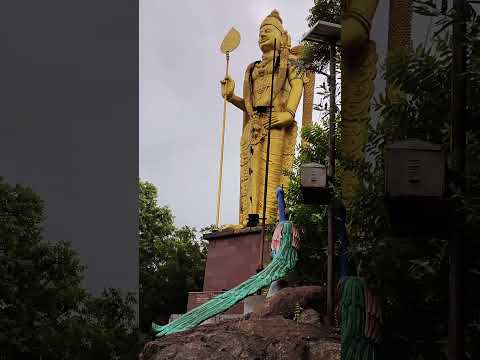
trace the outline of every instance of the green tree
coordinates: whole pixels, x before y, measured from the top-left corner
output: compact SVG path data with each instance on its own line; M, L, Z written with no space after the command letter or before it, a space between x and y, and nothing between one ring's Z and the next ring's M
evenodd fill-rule
M383 153L385 142L414 137L449 146L452 62L450 27L454 14L443 6L437 8L434 1L415 1L417 12L434 17L436 27L431 48L423 45L411 52L400 51L390 54L384 70L384 77L401 88L403 95L399 103L390 103L383 94L377 101L376 109L380 114L380 123L370 127L366 161L352 162L339 155L338 167L352 168L363 181L349 213L350 258L355 263L354 274L368 279L370 286L375 287L382 297L385 326L381 358L396 359L446 359L445 353L448 329L448 235L440 233L425 237L414 234L401 239L393 236L387 211L384 204L384 160ZM466 358L474 359L480 356L480 256L480 244L477 239L480 228L479 200L480 196L480 134L479 130L480 82L480 21L474 10L469 6L467 25L467 70L466 75L468 92L467 169L465 174L456 174L449 171L449 192L455 194L456 180L462 177L467 181L467 192L457 197L457 213L461 212L468 218L465 227L465 280L468 296L464 299ZM298 176L294 172L288 197L292 215L308 227L306 232L326 226L325 214L320 208L304 207L299 196ZM296 168L302 163L312 160L324 163L327 145L324 125L320 124L305 130L303 136L312 144L300 152ZM307 263L299 263L300 280L324 275L314 268L313 262L318 253L306 248L303 256L307 258ZM306 233L302 239L309 247L315 242L322 247L326 244L326 235L319 230L312 240ZM341 193L341 187L336 183L337 198Z
M327 277L326 259L327 233L327 207L322 205L308 205L304 204L300 186L300 178L299 171L301 166L307 163L314 162L325 164L326 160L328 145L328 133L325 127L324 120L323 123L310 125L312 126L302 128L302 138L306 140L308 145L300 147L298 154L294 162L294 167L290 177L290 181L288 190L286 194L286 204L290 218L301 230L301 246L299 250L299 260L294 270L289 274L288 279L292 285L298 285L324 284Z
M404 239L393 238L381 197L384 188L383 149L387 141L414 137L444 145L448 150L450 142L451 117L450 113L452 65L451 38L449 30L454 14L450 11L441 12L433 2L418 2L417 11L428 16L433 16L437 27L430 46L421 45L412 52L399 51L389 55L385 69L385 78L399 85L404 95L399 103L391 103L383 95L378 101L377 109L381 115L381 122L370 134L369 156L375 160L375 165L356 164L357 172L367 179L365 186L358 194L350 225L352 240L352 254L362 266L362 273L370 277L372 283L376 283L385 299L386 326L385 349L394 347L400 350L392 358L417 358L421 354L424 359L445 358L447 334L448 304L448 234L440 233L425 238L414 234ZM480 247L476 238L480 227L478 201L480 185L480 133L477 126L480 97L478 91L480 83L479 50L478 30L480 23L475 11L469 8L467 24L467 109L469 114L467 136L467 168L465 174L457 174L450 170L448 174L448 191L457 200L455 218L461 213L466 217L465 229L465 282L468 292L464 305L466 318L465 337L467 358L477 358L480 354L479 293ZM459 178L465 179L467 184L466 192L458 195L456 183Z
M326 164L328 152L328 135L329 99L330 93L327 83L323 82L315 88L316 94L320 96L320 103L313 107L322 114L319 123L302 127L302 137L307 143L299 147L292 172L288 174L290 178L289 190L286 194L286 203L290 219L296 223L302 230L302 245L299 251L299 260L297 266L288 277L289 282L294 285L324 284L327 277L326 259L327 233L327 207L316 205L304 205L300 187L299 169L302 165L311 162ZM328 43L305 42L305 54L300 61L300 67L324 73L330 61L330 47ZM320 20L340 24L341 7L340 0L315 0L306 21L311 29ZM340 106L340 86L337 86L337 110ZM340 54L337 52L337 80L340 68Z
M140 181L139 206L140 278L140 326L143 331L149 333L152 322L163 324L167 322L171 314L185 312L189 291L201 291L203 284L203 277L206 258L206 250L205 243L197 238L197 234L194 228L186 226L179 228L175 227L173 214L169 208L159 206L157 202L157 190L154 185L148 182Z
M43 204L40 198L28 188L19 185L12 187L0 179L0 237L1 241L0 260L0 354L8 359L131 359L137 355L138 343L135 328L135 316L132 306L135 300L131 294L124 298L114 289L105 290L101 296L94 297L81 287L84 269L75 253L67 242L51 244L42 240Z
M307 19L307 24L311 29L319 20L333 23L340 24L341 8L340 0L314 0L314 6L310 9L310 13ZM306 42L305 47L306 50L303 61L307 66L307 67L317 71L323 71L329 62L330 56L330 47L328 43L320 43Z

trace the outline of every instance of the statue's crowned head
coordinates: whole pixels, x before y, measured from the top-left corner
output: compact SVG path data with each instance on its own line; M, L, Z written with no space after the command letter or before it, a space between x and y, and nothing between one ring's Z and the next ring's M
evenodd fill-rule
M259 39L259 46L263 53L273 50L274 46L274 42L276 39L277 49L278 50L285 47L290 48L290 37L285 29L284 29L282 20L277 10L273 10L263 21L260 26Z

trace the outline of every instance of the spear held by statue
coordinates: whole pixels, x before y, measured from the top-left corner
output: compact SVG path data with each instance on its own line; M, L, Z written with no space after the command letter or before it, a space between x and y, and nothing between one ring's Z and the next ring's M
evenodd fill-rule
M220 162L218 185L217 201L216 218L216 225L218 229L219 224L220 212L220 208L222 185L223 166L224 148L224 142L226 122L227 102L227 97L225 94L224 98L223 119L222 126L221 139ZM223 40L220 48L222 53L226 54L226 66L225 79L229 79L229 56L232 51L237 48L240 42L240 35L238 31L232 27ZM222 83L223 86L227 86L226 81L224 79Z

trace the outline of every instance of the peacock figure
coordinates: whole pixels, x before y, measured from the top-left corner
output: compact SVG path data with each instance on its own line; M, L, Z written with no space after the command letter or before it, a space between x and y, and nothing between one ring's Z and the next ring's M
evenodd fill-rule
M299 238L297 229L291 222L286 220L285 211L284 192L282 188L277 188L276 195L279 209L280 221L275 230L275 241L272 241L272 253L273 259L262 271L254 275L241 284L230 290L218 295L207 302L195 308L166 325L162 326L153 323L152 328L158 337L188 330L217 315L227 310L242 300L263 288L269 286L275 281L285 276L295 266L298 257L297 252L299 245Z
M377 347L381 338L381 328L383 322L379 296L374 294L372 290L367 286L365 280L359 277L344 277L338 282L337 293L337 297L340 301L337 311L337 316L340 317L341 341L341 360L373 360L377 358Z

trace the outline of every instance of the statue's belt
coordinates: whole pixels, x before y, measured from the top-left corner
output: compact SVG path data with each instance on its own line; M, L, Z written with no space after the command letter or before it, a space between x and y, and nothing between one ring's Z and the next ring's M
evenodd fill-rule
M268 112L270 108L270 106L255 106L257 107L253 107L253 110L258 114L264 114L268 113Z

